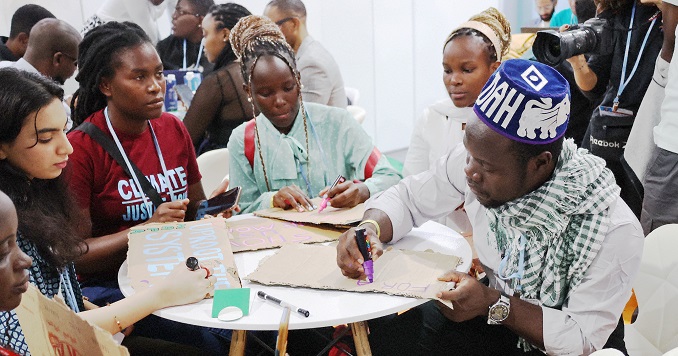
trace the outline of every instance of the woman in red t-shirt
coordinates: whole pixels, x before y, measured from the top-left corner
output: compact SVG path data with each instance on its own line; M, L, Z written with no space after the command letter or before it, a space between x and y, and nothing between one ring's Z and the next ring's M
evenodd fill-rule
M91 135L77 129L70 132L67 136L74 149L69 159L69 183L84 218L81 234L90 249L75 262L83 292L93 303L100 305L123 298L117 283L117 273L127 254L128 236L130 227L149 222L174 222L194 219L199 201L205 198L192 142L182 122L174 116L163 112L165 85L162 63L155 48L141 28L131 23L109 22L88 32L79 46L78 75L79 88L74 95L72 109L74 126L88 125L97 129L111 142L110 151L119 153L124 159L120 165ZM179 324L162 330L157 326L166 320L152 318L136 325L136 330L144 336L191 344L198 347L219 350L223 343L219 340L212 342L212 336L199 331L197 336L187 332L189 325ZM224 192L228 183L226 182L212 194ZM148 182L152 188L146 190L142 187ZM137 176L134 165L141 172Z

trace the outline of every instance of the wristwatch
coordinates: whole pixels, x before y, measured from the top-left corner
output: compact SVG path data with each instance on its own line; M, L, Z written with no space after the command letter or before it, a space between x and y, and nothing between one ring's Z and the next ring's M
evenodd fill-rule
M510 300L508 296L503 293L501 293L499 300L491 306L489 308L487 323L491 325L499 325L508 318L510 311Z

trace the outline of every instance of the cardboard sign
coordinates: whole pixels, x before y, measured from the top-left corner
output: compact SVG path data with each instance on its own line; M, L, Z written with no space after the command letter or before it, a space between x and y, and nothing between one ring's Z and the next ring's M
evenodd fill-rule
M234 221L226 220L226 225L230 234L231 241L231 245L233 252L249 251L279 247L286 244L297 243L315 243L336 240L344 230L336 229L329 227L324 227L310 226L297 223L258 217L252 217L250 218Z
M20 306L15 309L31 355L81 356L130 355L126 348L117 344L110 333L96 326L90 324L78 316L63 303L43 296L35 286L29 284L29 290L23 294Z
M359 281L343 276L336 262L336 247L317 245L285 245L276 254L268 258L253 272L244 279L267 285L283 285L321 289L329 289L359 292L377 292L410 297L435 299L438 292L444 289L449 289L447 283L438 281L437 277L448 271L456 269L460 261L460 257L427 251L415 251L391 249L384 252L382 256L374 262L374 282Z
M315 224L329 224L337 226L346 226L358 222L362 219L365 210L363 202L352 208L335 208L329 205L322 212L318 212L318 209L308 212L299 212L293 209L285 210L278 208L273 208L261 210L253 213L257 216L273 218L288 221ZM316 206L320 206L322 198L314 198L310 200Z
M228 233L223 218L210 218L192 222L158 223L141 225L131 229L129 234L128 264L128 274L131 285L134 289L145 288L161 280L166 276L176 267L185 268L185 262L188 257L194 256L203 264L211 264L209 261L216 261L220 264L214 266L213 274L217 279L214 289L235 288L240 288L241 284L234 260Z

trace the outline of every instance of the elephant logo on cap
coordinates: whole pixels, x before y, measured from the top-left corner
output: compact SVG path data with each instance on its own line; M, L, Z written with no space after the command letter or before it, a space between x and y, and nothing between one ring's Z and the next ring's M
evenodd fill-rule
M544 140L550 138L555 138L557 135L557 128L566 123L569 115L569 105L570 107L569 95L566 95L564 99L556 105L552 105L552 98L542 98L539 100L531 100L527 103L519 121L519 127L517 133L518 136L532 139L536 139L536 130L539 129L540 131L539 139Z

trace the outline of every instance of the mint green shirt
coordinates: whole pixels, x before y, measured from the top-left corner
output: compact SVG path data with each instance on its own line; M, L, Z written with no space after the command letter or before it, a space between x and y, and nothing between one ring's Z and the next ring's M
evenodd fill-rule
M374 147L372 140L347 110L313 103L303 102L309 117L308 133L310 157L306 150L306 141L301 108L289 133L281 134L262 113L256 119L262 146L262 152L271 189L268 192L255 136L254 168L252 168L244 153L244 143L245 123L234 129L228 144L230 159L230 186L241 186L242 190L239 204L243 213L269 208L274 194L285 186L296 185L312 198L317 196L321 190L332 184L339 173L348 180L358 179L364 181L372 195L382 191L398 182L403 177L392 166L386 157L382 155L374 168L372 177L365 180L365 167Z
M559 27L566 24L571 25L579 23L577 17L573 14L571 9L569 8L563 10L556 13L552 18L549 25L551 27Z

